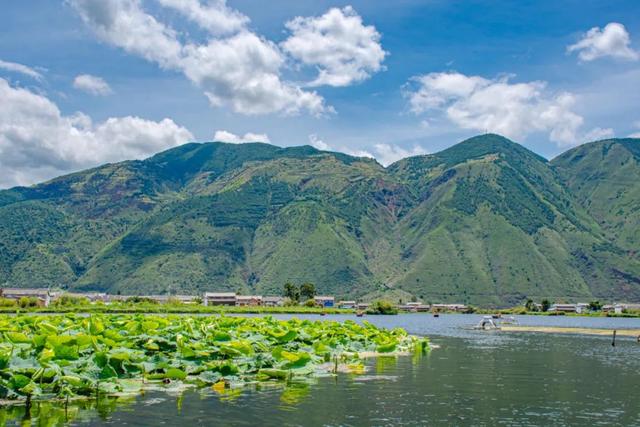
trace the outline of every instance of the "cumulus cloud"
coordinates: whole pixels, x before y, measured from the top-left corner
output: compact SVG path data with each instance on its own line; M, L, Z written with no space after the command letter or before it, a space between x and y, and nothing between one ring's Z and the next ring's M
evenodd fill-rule
M612 57L620 59L636 61L640 59L640 53L632 48L629 34L623 24L613 22L608 24L602 29L598 27L593 27L576 43L567 48L567 52L578 52L578 57L583 61L591 61L603 57Z
M201 25L206 26L214 33L235 32L227 37L212 37L205 43L182 41L176 31L143 10L141 0L68 0L88 26L104 41L155 63L164 68L180 71L203 90L213 106L229 106L236 112L247 114L260 114L273 113L296 114L305 111L315 115L321 115L333 111L316 92L304 90L297 84L281 79L281 70L285 62L285 55L276 44L244 28L246 21L242 15L228 8L223 1L213 2L203 7L198 0L160 0L163 5L176 9ZM235 16L228 28L210 28L222 16Z
M243 29L249 22L249 18L237 11L228 7L225 0L212 0L205 4L201 4L199 0L157 0L162 6L176 10L208 32L215 35L220 35L232 33Z
M379 143L373 145L373 153L365 150L354 150L344 146L333 146L320 139L317 134L309 134L309 144L315 148L324 151L331 151L340 152L357 157L374 158L385 167L403 158L419 155L428 154L428 151L419 145L415 145L410 149L406 149L396 145Z
M142 11L140 0L113 0L109 1L97 0L68 0L87 26L91 28L99 38L108 43L121 48L128 52L157 63L162 67L172 69L179 68L182 52L182 46L177 37L176 31L160 22L150 15Z
M5 79L0 79L0 97L3 101L0 105L0 187L32 184L68 172L109 162L143 158L158 151L182 144L194 138L189 131L166 118L157 122L131 116L107 119L103 122L94 124L90 117L82 113L63 115L56 104L47 98L26 89L12 86Z
M86 74L82 74L75 77L73 83L73 87L93 95L102 96L108 95L112 93L112 91L110 87L105 80L99 77Z
M225 130L219 130L215 132L213 139L214 141L230 143L237 144L255 142L261 142L270 143L269 135L248 132L241 136Z
M309 144L318 150L327 151L339 152L347 154L356 157L375 158L374 155L367 151L363 150L354 150L348 147L344 146L335 146L327 144L323 140L319 138L317 134L312 134L308 136L309 140Z
M498 133L514 139L523 138L534 132L548 132L550 140L555 142L560 146L571 146L582 142L591 135L612 135L612 130L597 128L586 133L582 131L584 118L572 111L577 98L569 92L549 93L546 89L546 82L536 81L521 83L510 83L510 76L493 79L487 79L477 76L469 76L454 72L428 74L414 77L405 88L405 95L408 99L411 111L416 114L429 113L433 114L442 113L452 122L461 128Z
M375 144L374 146L376 154L376 158L382 165L387 166L401 159L408 157L428 154L428 151L421 146L415 145L410 149L405 149L396 145L384 144Z
M32 68L22 64L0 60L0 69L15 73L17 73L25 75L39 81L43 79L42 74Z
M319 150L326 151L331 151L332 149L329 145L319 138L317 134L312 134L308 136L309 142L309 144L313 147Z
M585 134L584 138L583 138L585 142L601 140L612 138L615 136L613 129L609 128L604 128L596 127Z
M341 9L333 8L320 17L297 17L285 24L286 28L293 33L281 45L291 56L304 64L317 67L319 73L316 79L307 85L311 86L329 85L334 86L346 86L369 78L371 74L381 70L383 61L387 53L383 49L380 43L380 35L373 26L365 26L361 18L350 5Z
M305 110L316 115L331 111L324 104L324 99L315 92L306 91L291 83L281 80L279 73L285 59L275 44L246 30L228 38L211 40L205 45L186 45L181 65L186 76L203 88L211 104L215 106L230 105L234 111L246 114L263 114L277 112L288 114L296 114Z

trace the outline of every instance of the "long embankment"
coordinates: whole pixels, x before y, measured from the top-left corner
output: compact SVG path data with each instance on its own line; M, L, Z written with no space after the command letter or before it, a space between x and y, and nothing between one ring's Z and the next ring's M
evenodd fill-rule
M597 335L598 336L610 336L614 334L614 329L585 328L567 327L539 326L502 326L500 330L507 332L528 332L549 333L572 334ZM615 329L616 336L640 337L640 329Z

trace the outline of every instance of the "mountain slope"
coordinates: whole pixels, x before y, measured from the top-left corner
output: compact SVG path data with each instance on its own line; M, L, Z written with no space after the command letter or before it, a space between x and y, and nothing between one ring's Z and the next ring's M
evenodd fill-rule
M577 200L612 237L617 245L630 251L637 251L640 246L640 139L627 139L607 140L587 144L574 148L552 160L552 164Z
M143 160L112 164L58 178L38 186L0 191L0 282L18 286L49 286L137 294L231 289L242 292L278 293L286 281L315 283L320 291L346 297L377 297L381 295L411 295L431 301L458 301L486 305L509 305L528 297L626 299L640 299L640 261L626 249L583 200L572 195L574 186L562 166L550 163L519 145L496 135L483 135L463 142L437 154L404 159L385 169L374 161L307 147L280 148L266 144L187 144ZM633 197L623 215L633 216Z
M637 276L638 264L608 248L605 234L564 189L556 174L547 161L516 144L496 135L488 135L473 138L435 155L411 158L392 165L389 170L403 179L419 193L420 204L401 222L397 230L400 259L406 267L395 279L398 287L437 300L457 298L469 302L480 301L485 304L516 303L527 297L543 298L550 295L574 298L587 298L591 296L624 295L636 297L635 291L627 295L628 280L611 270L611 264L631 269L633 277Z

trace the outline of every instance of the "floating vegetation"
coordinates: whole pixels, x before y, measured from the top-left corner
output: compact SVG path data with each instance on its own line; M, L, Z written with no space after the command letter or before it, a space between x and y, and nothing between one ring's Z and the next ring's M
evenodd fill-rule
M343 368L355 373L364 373L360 355L391 354L428 351L428 340L408 335L403 329L380 329L369 323L300 320L294 319L283 321L267 317L188 316L114 315L96 315L86 316L69 314L52 316L24 315L0 317L0 397L8 401L26 401L29 405L32 400L93 398L139 394L142 390L159 388L179 391L191 386L210 387L217 392L232 394L237 387L258 382L290 382L298 379L336 373Z

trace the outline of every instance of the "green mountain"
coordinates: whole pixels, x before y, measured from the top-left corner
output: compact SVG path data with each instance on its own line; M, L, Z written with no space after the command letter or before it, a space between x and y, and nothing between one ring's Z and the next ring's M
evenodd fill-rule
M583 207L609 234L617 246L636 253L640 247L640 140L628 138L608 140L586 144L570 150L554 159L552 164L562 178L565 185Z
M507 305L520 302L524 297L640 300L640 258L631 249L640 206L630 189L620 185L625 200L615 212L620 227L612 226L608 207L594 207L610 201L604 196L595 198L585 185L605 185L582 182L590 169L615 166L593 160L579 167L576 162L563 160L571 151L551 162L498 135L484 135L470 139L434 155L411 157L385 168L374 161L307 147L281 148L261 143L236 145L219 143L187 144L144 160L109 164L30 187L0 191L0 282L18 286L56 286L78 290L102 290L132 294L226 290L278 294L285 282L314 282L321 292L347 297L408 299L412 296L431 301L462 302L484 305ZM611 144L631 145L623 140Z

